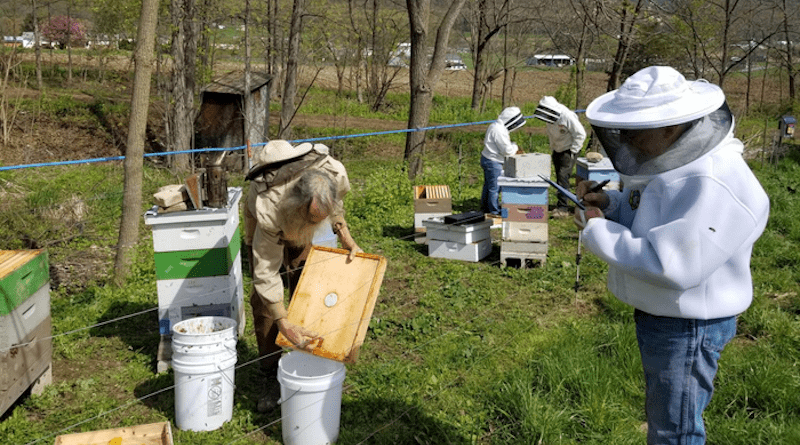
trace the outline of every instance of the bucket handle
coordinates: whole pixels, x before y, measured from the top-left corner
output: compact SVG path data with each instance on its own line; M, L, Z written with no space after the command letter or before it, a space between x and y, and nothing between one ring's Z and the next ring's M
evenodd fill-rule
M298 390L295 390L289 397L285 399L281 396L277 402L278 405L280 405L287 401L296 395L296 394L300 392L299 388Z
M221 372L224 370L223 369L218 362L215 365L222 376L231 386L235 391L236 386L235 382L227 378L227 376L225 372ZM226 345L227 346L223 346L229 351L233 351L235 356L236 353L235 348L231 348Z

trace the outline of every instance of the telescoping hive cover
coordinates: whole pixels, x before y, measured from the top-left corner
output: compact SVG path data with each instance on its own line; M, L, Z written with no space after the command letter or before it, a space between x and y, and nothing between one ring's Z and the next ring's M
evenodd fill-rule
M311 353L318 356L346 363L354 363L366 334L386 268L386 259L381 256L359 252L352 262L347 263L348 251L343 249L313 246L309 254L288 308L288 321L302 326L322 336L323 340L312 345ZM292 347L291 343L280 333L275 343L284 347Z

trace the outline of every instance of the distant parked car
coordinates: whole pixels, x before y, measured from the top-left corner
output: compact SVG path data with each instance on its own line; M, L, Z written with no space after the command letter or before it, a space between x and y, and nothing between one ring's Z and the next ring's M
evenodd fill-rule
M445 68L447 70L466 70L467 68L461 57L457 55L446 55Z

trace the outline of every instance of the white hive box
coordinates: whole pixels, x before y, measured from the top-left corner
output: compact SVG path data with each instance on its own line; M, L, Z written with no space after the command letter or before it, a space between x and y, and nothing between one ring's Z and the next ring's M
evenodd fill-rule
M157 206L144 214L145 223L152 227L159 308L159 330L162 336L158 354L158 371L164 371L171 361L171 330L173 325L185 319L200 316L224 316L236 320L240 337L244 333L245 321L242 268L241 263L241 235L239 227L239 202L242 196L241 187L230 187L228 191L228 206L221 208L209 208L159 214Z
M200 316L220 316L238 320L244 318L244 301L239 296L243 294L243 284L240 253L228 274L219 276L192 278L164 280L157 280L157 290L159 298L159 327L162 335L168 334L171 327L183 320Z
M451 214L451 212L447 212L433 213L417 213L414 215L415 217L414 227L416 232L424 232L426 229L424 225L424 222L432 218L442 218Z
M436 240L441 241L456 242L464 244L469 244L491 238L490 230L492 223L491 219L472 224L446 224L443 217L434 217L426 220L422 223L426 229L426 236L428 240Z
M537 153L526 153L506 157L504 161L503 175L513 178L538 177L538 174L549 178L551 169L551 157L549 154Z
M503 240L501 247L504 252L511 252L523 254L537 254L546 255L548 250L548 243L542 242L531 242L509 241Z
M503 241L536 242L542 242L546 243L548 240L548 223L534 223L503 221L502 234Z
M437 240L428 240L429 252L430 257L460 260L471 262L477 262L489 255L492 249L492 243L491 239L483 239L483 240L467 244L462 243Z

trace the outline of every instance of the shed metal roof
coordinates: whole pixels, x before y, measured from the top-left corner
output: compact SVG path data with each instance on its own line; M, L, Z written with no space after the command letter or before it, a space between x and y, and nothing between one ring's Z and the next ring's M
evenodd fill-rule
M228 94L240 95L244 92L245 84L244 72L240 71L235 71L224 75L212 81L201 89L204 92L210 92ZM266 73L258 72L251 72L251 83L250 92L257 90L270 81L272 77Z

